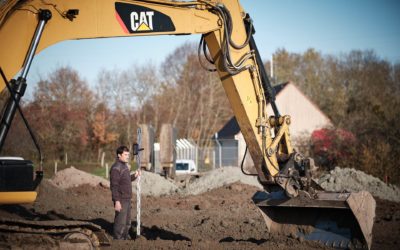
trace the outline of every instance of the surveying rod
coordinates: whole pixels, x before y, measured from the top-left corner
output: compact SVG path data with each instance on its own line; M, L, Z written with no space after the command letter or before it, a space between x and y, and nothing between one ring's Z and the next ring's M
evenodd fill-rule
M139 171L139 173L137 183L137 225L136 232L137 236L140 236L140 229L141 221L140 223L141 211L141 186L140 188L141 174L140 172L141 170L140 151L144 149L141 149L141 130L140 126L137 130L137 137L138 143L137 141L138 146L137 157L136 156L137 162L137 171Z

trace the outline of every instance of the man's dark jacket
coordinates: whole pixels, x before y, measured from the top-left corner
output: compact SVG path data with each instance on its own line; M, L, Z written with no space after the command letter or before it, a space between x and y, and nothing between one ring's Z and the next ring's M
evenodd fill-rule
M110 172L110 186L112 194L112 199L115 203L115 201L127 200L131 200L132 196L132 184L131 182L135 179L134 175L130 176L130 171L126 163L121 161L117 159L115 163L112 166Z

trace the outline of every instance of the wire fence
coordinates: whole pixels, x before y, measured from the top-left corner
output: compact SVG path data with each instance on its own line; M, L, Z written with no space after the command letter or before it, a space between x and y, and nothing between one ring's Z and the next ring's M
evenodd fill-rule
M176 160L193 160L197 167L199 172L202 172L217 168L226 167L234 167L238 166L238 141L234 139L223 139L215 140L208 146L200 146L196 144L194 140L186 139L180 139L176 141L175 151L176 155ZM154 153L154 172L161 172L160 153L159 149L156 145Z

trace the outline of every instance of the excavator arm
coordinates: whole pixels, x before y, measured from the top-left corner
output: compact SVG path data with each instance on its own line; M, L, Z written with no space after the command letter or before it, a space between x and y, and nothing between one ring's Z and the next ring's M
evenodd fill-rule
M243 9L237 0L202 0L187 2L160 0L125 1L101 0L64 1L60 0L29 0L27 1L10 1L3 4L0 10L0 66L4 73L4 81L0 81L0 90L4 90L7 81L12 93L7 103L0 126L0 151L3 145L13 118L26 87L26 77L35 54L53 44L66 40L116 37L202 34L201 44L207 60L213 64L218 73L253 160L255 173L267 192L258 193L252 198L263 214L270 231L278 231L293 232L280 225L291 225L299 228L320 223L320 218L327 220L338 215L337 210L347 210L350 222L357 221L351 225L351 237L340 236L335 238L337 231L328 233L330 242L344 242L343 246L348 247L355 238L364 246L370 247L375 202L369 193L364 193L360 196L355 194L328 194L319 188L312 180L313 165L311 160L294 151L292 147L289 133L290 117L286 115L281 115L275 104L275 96L262 62L253 36L255 30L250 17ZM3 185L7 192L0 190L1 198L13 191L14 199L0 199L0 203L32 202L36 197L28 199L21 195L35 190L8 190L10 181ZM306 222L285 221L296 218L296 213L304 211L304 216L313 217ZM336 210L328 216L315 216L316 212L322 212L321 203L327 208ZM361 215L353 211L368 204L368 211ZM274 114L269 116L266 111L267 103L271 103ZM10 169L6 162L1 167ZM310 208L314 208L312 213L305 212ZM311 240L318 236L308 236ZM280 210L286 213L279 216Z
M222 1L214 2L208 1L186 2L153 1L111 1L107 0L66 1L48 1L35 0L33 1L21 1L10 7L4 5L1 13L0 46L0 66L3 70L7 79L11 79L21 70L21 77L25 79L30 66L27 54L36 54L51 45L64 40L133 36L204 34L205 43L210 53L249 149L254 161L257 173L262 183L271 183L272 177L278 174L279 170L277 157L280 152L290 155L293 151L288 134L287 126L281 126L280 136L273 142L270 130L279 121L290 124L290 117L268 118L266 112L266 104L268 100L274 104L274 99L267 100L266 96L267 84L271 90L265 71L254 42L253 35L254 30L250 19L243 10L238 1ZM3 144L6 133L0 133L0 148ZM36 51L29 51L36 38L37 44ZM0 90L5 89L5 83L1 81ZM243 45L235 49L232 45ZM2 128L9 128L8 124ZM262 78L264 73L264 82Z

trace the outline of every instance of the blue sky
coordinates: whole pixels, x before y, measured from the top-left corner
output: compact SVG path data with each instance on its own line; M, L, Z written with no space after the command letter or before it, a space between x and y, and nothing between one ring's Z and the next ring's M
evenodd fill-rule
M290 52L302 52L310 48L314 48L322 53L339 55L355 49L373 49L381 57L393 63L400 62L400 0L254 0L241 0L241 4L253 19L256 31L255 39L263 59L268 61L275 49L284 48ZM38 54L35 58L28 76L28 91L32 93L34 87L40 76L44 77L58 67L68 65L79 71L80 75L92 85L94 84L98 73L101 69L116 69L123 70L134 64L142 64L150 61L157 64L161 63L167 55L180 45L187 41L198 42L201 37L197 35L191 36L166 36L96 39L63 42L52 46Z

